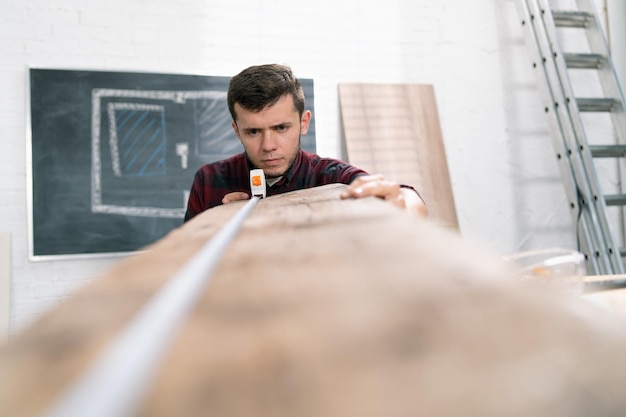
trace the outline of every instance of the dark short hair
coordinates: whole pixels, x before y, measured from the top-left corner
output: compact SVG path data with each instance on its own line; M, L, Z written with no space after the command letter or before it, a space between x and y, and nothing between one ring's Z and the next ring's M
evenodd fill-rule
M304 113L305 101L303 90L299 81L293 74L289 66L276 64L265 64L267 65L252 66L245 69L230 79L227 97L228 107L232 117L236 122L236 116L234 108L236 102L246 110L257 112L275 104L283 95L290 94L293 98L294 105L300 116Z

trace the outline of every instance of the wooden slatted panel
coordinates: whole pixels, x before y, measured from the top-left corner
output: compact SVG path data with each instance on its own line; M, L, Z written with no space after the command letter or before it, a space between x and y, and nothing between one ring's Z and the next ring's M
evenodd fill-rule
M505 266L493 255L447 231L376 198L340 200L338 196L344 186L336 185L295 192L262 200L242 228L171 347L139 415L144 417L199 416L333 416L350 417L418 415L484 417L626 415L625 376L626 341L621 324L580 299L513 283ZM236 203L207 211L136 256L121 262L0 350L0 416L38 416L115 335L118 329L243 205Z
M379 173L392 180L412 185L419 190L427 204L431 219L444 225L458 229L458 223L433 86L426 84L380 84L347 83L338 85L343 128L346 141L349 162L371 173Z

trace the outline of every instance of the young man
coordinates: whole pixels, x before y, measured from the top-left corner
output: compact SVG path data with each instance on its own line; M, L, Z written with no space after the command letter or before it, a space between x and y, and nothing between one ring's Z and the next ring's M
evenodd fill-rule
M425 204L417 192L411 187L387 181L380 175L372 175L337 159L325 158L303 151L300 147L300 138L307 133L312 113L305 109L305 99L300 83L287 66L271 64L250 67L233 77L229 84L227 100L234 131L244 147L244 152L224 160L204 165L195 173L184 221L188 221L199 213L212 207L250 198L249 170L257 168L263 169L267 185L267 196L334 183L350 184L340 198L358 198L368 196L377 196L408 210L426 217L427 213Z

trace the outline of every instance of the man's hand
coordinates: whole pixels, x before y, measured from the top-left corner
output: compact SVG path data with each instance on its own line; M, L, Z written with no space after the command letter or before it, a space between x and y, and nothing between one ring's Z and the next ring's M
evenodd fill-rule
M222 204L228 204L237 201L247 200L251 198L250 197L247 193L243 192L231 192L233 193L226 194L222 200Z
M341 194L341 199L354 198L359 198L369 196L375 196L388 201L408 211L414 212L423 217L427 217L428 213L424 202L414 190L400 187L400 184L385 180L382 175L368 175L356 178Z

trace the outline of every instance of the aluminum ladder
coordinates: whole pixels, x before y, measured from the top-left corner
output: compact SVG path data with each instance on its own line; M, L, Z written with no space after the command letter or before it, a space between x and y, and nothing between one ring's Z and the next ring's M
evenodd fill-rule
M616 158L624 160L626 154L624 100L599 19L592 0L575 0L576 10L559 10L552 0L518 0L518 7L524 32L541 93L543 108L549 120L552 133L552 141L575 227L579 249L586 257L587 274L624 274L624 263L622 257L626 255L626 250L619 248L624 241L623 208L626 204L626 195L621 187L625 182L620 178L615 182L620 189L614 194L603 193L597 173L596 158ZM609 114L614 135L610 143L590 145L581 113L598 112ZM591 70L597 76L602 92L602 96L576 97L570 80L573 72L580 70ZM583 31L588 45L588 50L564 53L561 45L568 36L579 35ZM617 215L610 218L607 213L607 206L619 206ZM620 176L618 164L615 175Z

